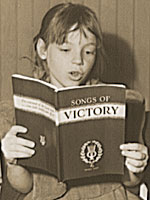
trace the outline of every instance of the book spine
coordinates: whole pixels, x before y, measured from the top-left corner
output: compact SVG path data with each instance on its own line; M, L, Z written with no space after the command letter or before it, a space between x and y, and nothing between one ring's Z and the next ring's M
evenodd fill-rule
M60 148L60 144L59 129L59 125L58 127L59 122L58 107L59 109L58 100L58 92L55 92L55 102L56 114L55 125L56 141L56 154L57 158L56 159L57 163L56 167L57 165L57 177L60 182L62 180L61 165L61 159L60 161L61 155L60 155L61 153Z

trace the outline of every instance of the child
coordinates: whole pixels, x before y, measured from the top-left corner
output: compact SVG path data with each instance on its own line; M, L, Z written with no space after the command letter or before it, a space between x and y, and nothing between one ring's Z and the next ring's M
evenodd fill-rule
M78 4L64 3L66 4L60 4L49 10L43 19L39 34L34 39L36 58L36 66L34 72L34 77L50 82L54 85L59 88L70 86L76 86L84 84L95 84L99 82L96 78L98 66L105 56L102 40L102 33L95 15L93 11L85 6ZM40 173L32 173L32 171L17 165L17 158L21 158L30 157L36 153L34 149L35 143L30 141L16 136L18 132L27 133L27 128L15 124L5 135L1 141L2 147L2 151L6 161L7 171L7 175L2 188L2 199L46 200L55 199L71 200L88 199L102 200L109 199L119 199L141 199L129 191L140 183L141 179L141 175L147 165L148 155L147 148L142 143L130 143L121 145L120 149L123 156L125 156L125 162L126 170L128 173L128 179L124 179L121 183L109 181L104 183L99 183L99 182L91 184L83 183L77 186L58 182L56 178L51 176ZM8 198L10 192L11 194L10 198Z

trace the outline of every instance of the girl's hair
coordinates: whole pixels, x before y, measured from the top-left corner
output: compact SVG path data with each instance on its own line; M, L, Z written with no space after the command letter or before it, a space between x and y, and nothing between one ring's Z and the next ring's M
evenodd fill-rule
M42 21L41 27L39 33L34 37L33 42L34 40L35 56L35 62L36 66L34 70L34 76L37 78L47 81L49 81L49 72L48 70L46 61L41 59L38 54L37 51L37 43L40 37L45 43L47 48L50 43L53 43L62 44L66 41L67 35L70 31L71 27L76 24L74 31L79 29L83 34L84 32L84 28L85 28L90 31L90 32L96 36L97 43L97 47L96 60L92 70L92 73L89 74L94 78L98 75L99 75L99 71L102 71L102 63L104 60L105 55L103 46L102 37L102 32L99 23L95 14L91 9L81 4L66 3L62 3L55 6L48 11L45 15Z

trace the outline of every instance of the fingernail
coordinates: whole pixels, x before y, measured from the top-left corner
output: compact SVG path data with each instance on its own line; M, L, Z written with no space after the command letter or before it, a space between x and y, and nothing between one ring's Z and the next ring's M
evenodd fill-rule
M35 147L35 142L32 142L31 146L33 147L31 148Z
M32 150L32 155L35 154L35 150Z
M23 127L23 131L26 132L27 132L28 129L25 127Z

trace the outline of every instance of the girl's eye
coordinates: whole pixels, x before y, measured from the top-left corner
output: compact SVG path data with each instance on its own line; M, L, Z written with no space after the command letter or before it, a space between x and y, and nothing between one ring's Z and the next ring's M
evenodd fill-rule
M67 52L69 52L71 50L67 48L61 48L60 51Z
M95 55L96 51L95 53L95 49L94 51L87 50L84 52L88 55Z

